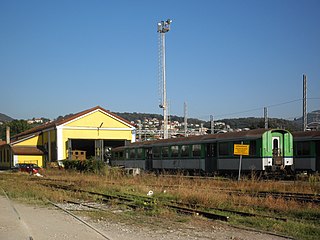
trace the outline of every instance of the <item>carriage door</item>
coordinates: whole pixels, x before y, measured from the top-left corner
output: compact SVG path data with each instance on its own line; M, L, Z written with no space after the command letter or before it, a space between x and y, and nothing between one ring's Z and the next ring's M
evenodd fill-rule
M151 170L152 168L152 148L146 148L145 151L146 157L145 155L146 163L146 170Z
M207 143L206 146L206 150L205 167L205 171L209 173L214 173L212 172L217 171L217 166L216 149L216 143Z
M273 165L280 166L282 165L283 160L282 153L282 149L280 139L280 137L272 137L272 149L273 161Z

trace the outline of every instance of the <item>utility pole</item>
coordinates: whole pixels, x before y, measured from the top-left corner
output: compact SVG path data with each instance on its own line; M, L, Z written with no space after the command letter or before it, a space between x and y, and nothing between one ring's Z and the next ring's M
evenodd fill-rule
M213 115L210 115L210 119L211 129L211 134L214 134L214 120Z
M264 107L264 115L265 129L268 129L268 111L267 107Z
M187 104L188 103L184 102L184 136L187 137Z
M163 116L164 120L163 129L163 138L166 139L168 138L168 121L167 110L166 81L166 75L165 54L165 33L167 33L170 29L170 25L173 21L169 19L165 21L158 22L158 26L157 31L160 35L160 52L159 52L162 57L161 60L161 65L162 69L161 73L162 77L162 103L158 106L163 109Z
M307 83L307 77L304 73L303 76L303 131L306 131L307 127L307 98L306 94L308 93L306 93Z

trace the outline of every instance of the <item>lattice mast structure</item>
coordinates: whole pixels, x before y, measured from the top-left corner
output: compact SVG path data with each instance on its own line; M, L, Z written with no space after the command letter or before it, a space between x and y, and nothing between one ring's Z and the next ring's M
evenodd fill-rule
M163 138L166 139L168 138L168 106L167 102L166 83L166 61L165 40L165 34L170 30L170 26L172 22L173 21L169 19L165 21L158 22L157 31L159 34L159 86L161 98L161 102L158 106L163 109Z

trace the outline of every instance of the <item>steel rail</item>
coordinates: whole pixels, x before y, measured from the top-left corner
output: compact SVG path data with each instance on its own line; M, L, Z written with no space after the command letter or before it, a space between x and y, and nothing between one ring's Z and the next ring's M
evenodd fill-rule
M102 232L100 231L96 228L87 222L83 220L74 214L58 205L47 199L47 203L48 202L54 206L60 209L68 214L82 223L93 230L104 238L108 240L112 240L111 238L107 236Z

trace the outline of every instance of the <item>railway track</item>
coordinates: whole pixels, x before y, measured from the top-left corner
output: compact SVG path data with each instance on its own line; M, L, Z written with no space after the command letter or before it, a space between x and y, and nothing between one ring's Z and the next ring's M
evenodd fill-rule
M153 205L157 204L155 199L148 197L144 197L135 195L113 194L108 194L95 192L74 188L71 186L65 186L54 184L46 185L45 186L53 187L59 189L85 193L90 194L94 196L99 196L103 202L108 202L111 200L116 200L123 204L124 204L134 209L141 208L148 210L152 209ZM179 204L170 202L162 202L162 205L170 209L172 209L178 212L186 214L190 214L199 215L211 219L217 220L228 221L229 217L222 214L216 214L211 212L205 211L198 209L190 208L186 206L180 206Z
M233 214L238 215L245 217L257 217L268 218L283 221L287 221L287 218L273 216L260 214L249 212L239 211L228 209L222 208L218 208L202 206L198 204L194 205L177 201L168 201L161 199L156 199L149 197L141 196L130 194L108 194L89 191L75 188L74 186L66 185L62 185L54 183L50 184L45 184L45 186L61 189L69 191L80 192L89 194L95 196L99 196L101 201L108 203L112 200L115 200L122 204L124 204L133 209L142 208L146 210L151 210L154 204L161 202L162 207L163 206L181 213L188 214L198 215L210 219L225 221L229 221L229 213ZM221 212L221 214L217 213L212 212Z
M281 198L287 200L291 200L303 203L309 203L320 204L320 194L308 194L300 193L280 192L270 192L266 191L248 192L237 191L233 191L229 193L230 195L235 194L239 196L240 195L245 195L253 197L264 198L270 197L275 198Z

